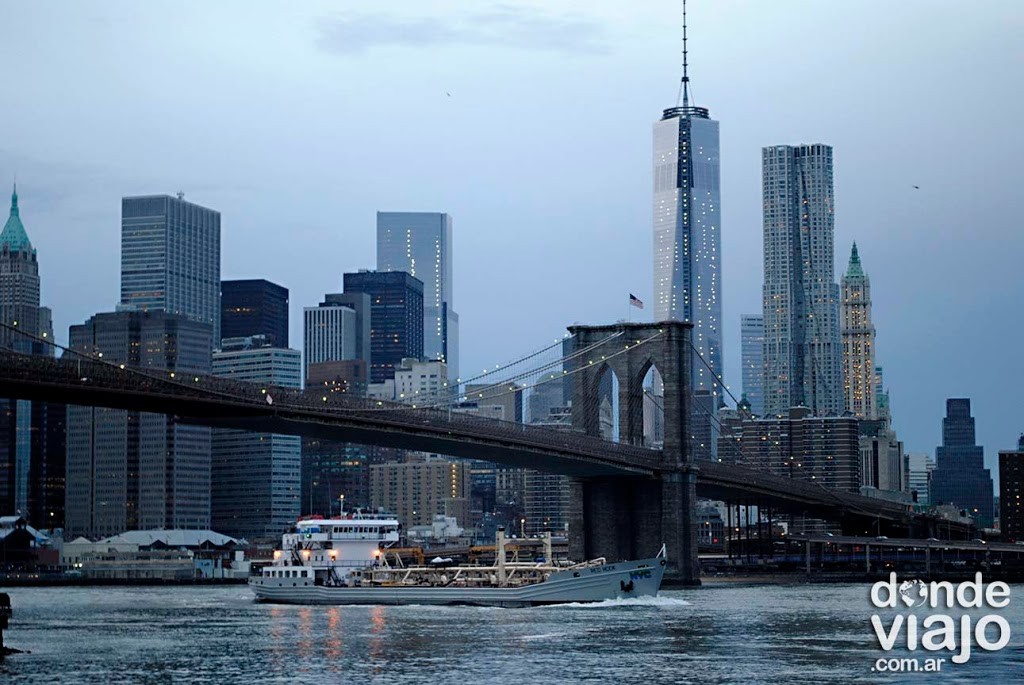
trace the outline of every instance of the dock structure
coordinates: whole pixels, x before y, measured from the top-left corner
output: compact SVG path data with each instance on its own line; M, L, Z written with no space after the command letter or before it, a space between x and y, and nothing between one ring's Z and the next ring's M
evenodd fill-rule
M14 650L9 650L5 647L3 637L3 631L7 629L9 624L9 620L12 615L11 601L8 593L0 593L0 660L4 659L8 653L13 653Z

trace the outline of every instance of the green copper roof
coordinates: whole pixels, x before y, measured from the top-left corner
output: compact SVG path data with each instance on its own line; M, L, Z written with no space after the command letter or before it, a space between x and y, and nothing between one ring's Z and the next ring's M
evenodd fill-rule
M7 245L11 251L31 251L32 247L19 215L18 202L18 198L15 185L12 197L10 215L0 236L0 247Z
M861 265L861 264L856 244L854 241L850 259L846 275L849 277L862 277L865 275Z

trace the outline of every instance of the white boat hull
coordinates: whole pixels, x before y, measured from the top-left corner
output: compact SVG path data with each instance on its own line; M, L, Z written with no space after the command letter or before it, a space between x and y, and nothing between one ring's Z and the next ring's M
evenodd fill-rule
M319 585L307 578L252 577L249 582L259 601L293 604L315 605L466 605L520 607L564 603L588 603L620 598L631 598L657 595L665 570L665 560L662 556L644 560L613 563L567 570L552 574L546 581L515 587L474 587L402 585L361 587Z

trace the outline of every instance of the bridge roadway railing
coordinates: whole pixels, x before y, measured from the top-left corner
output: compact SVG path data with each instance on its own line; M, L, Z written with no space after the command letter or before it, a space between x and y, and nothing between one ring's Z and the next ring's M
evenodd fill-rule
M0 385L19 382L37 386L48 385L60 388L87 388L178 401L190 399L213 404L226 415L238 413L254 417L298 413L315 420L342 418L355 424L435 433L440 436L454 436L491 443L500 442L544 452L561 453L576 459L587 457L603 464L653 475L664 467L661 450L614 442L566 429L527 425L445 409L417 408L413 405L366 398L316 387L302 391L204 375L125 366L113 362L88 359L59 359L0 350ZM770 500L785 499L874 516L905 517L909 511L905 505L832 489L811 481L789 478L746 466L699 461L699 483Z
M115 362L87 359L69 359L27 355L0 349L0 383L52 386L141 395L157 400L162 399L179 401L190 399L215 405L223 409L225 415L265 416L301 412L313 419L340 418L356 423L407 430L412 429L491 442L505 442L542 451L561 452L574 457L589 457L606 464L653 473L662 467L662 451L608 441L567 429L533 426L439 408L418 408L411 404L384 401L313 387L304 391L191 373L125 366Z
M721 488L744 492L753 504L759 495L768 500L778 499L781 495L790 500L803 501L812 507L823 507L841 511L845 513L900 519L906 518L912 511L907 505L831 488L809 480L791 478L748 466L709 462L700 462L700 480Z

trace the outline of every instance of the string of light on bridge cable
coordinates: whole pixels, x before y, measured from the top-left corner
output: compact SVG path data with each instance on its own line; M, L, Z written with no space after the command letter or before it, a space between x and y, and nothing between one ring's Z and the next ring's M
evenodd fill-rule
M419 394L393 402L385 400L374 400L371 406L350 407L330 402L330 395L322 395L321 400L332 410L357 412L396 411L439 409L459 412L458 404L499 399L510 394L529 390L573 376L586 367L618 356L661 335L660 331L647 338L623 343L623 350L595 359L587 359L585 363L575 363L602 345L625 334L618 331L597 342L565 355L559 353L557 357L522 371L514 370L528 362L563 346L568 336L516 360L495 367L469 379L460 379L460 385L435 393ZM149 380L175 384L194 390L198 387L212 395L234 400L240 399L237 395L211 386L224 384L225 379L217 379L217 384L203 383L204 378L197 376L186 379L174 371L156 371L103 359L102 353L89 354L57 343L1 322L1 327L39 343L58 349L82 362L98 363L106 367ZM474 389L473 397L461 391L461 384L469 384L511 370L512 374L483 388ZM314 394L312 387L303 392L307 397ZM261 388L261 395L268 396L268 388ZM276 393L282 389L270 388ZM242 383L246 387L255 385Z
M533 389L552 383L560 383L595 363L601 363L623 354L639 345L643 345L660 336L660 332L643 339L638 339L631 343L624 343L621 351L594 359L587 359L586 363L574 364L575 360L585 357L596 348L614 338L620 337L624 333L618 332L594 344L573 353L524 372L518 373L501 381L482 389L476 390L470 395L466 393L453 393L443 399L432 401L439 395L433 394L422 394L407 398L400 398L405 402L392 403L382 400L377 400L377 411L390 411L414 409L447 409L451 411L460 411L458 405L465 402L478 403L488 400L494 400L511 394ZM562 372L558 373L551 371L560 367ZM351 411L368 411L364 409L351 409ZM547 372L548 378L539 378ZM570 364L571 369L564 368Z
M399 398L405 407L411 405L417 408L438 408L468 402L476 402L495 399L551 382L570 375L565 366L574 366L575 360L585 356L601 345L611 340L623 336L620 331L592 345L532 368L512 374L483 388L474 389L471 393L463 393L458 385L453 389L435 393L425 393ZM499 369L490 372L486 372L478 377L460 382L465 384L467 388L472 382L495 374ZM548 371L552 372L548 378L531 383L522 381L534 380ZM505 365L505 370L517 365L518 361ZM560 369L560 373L555 373L553 369ZM571 340L570 336L564 340Z

